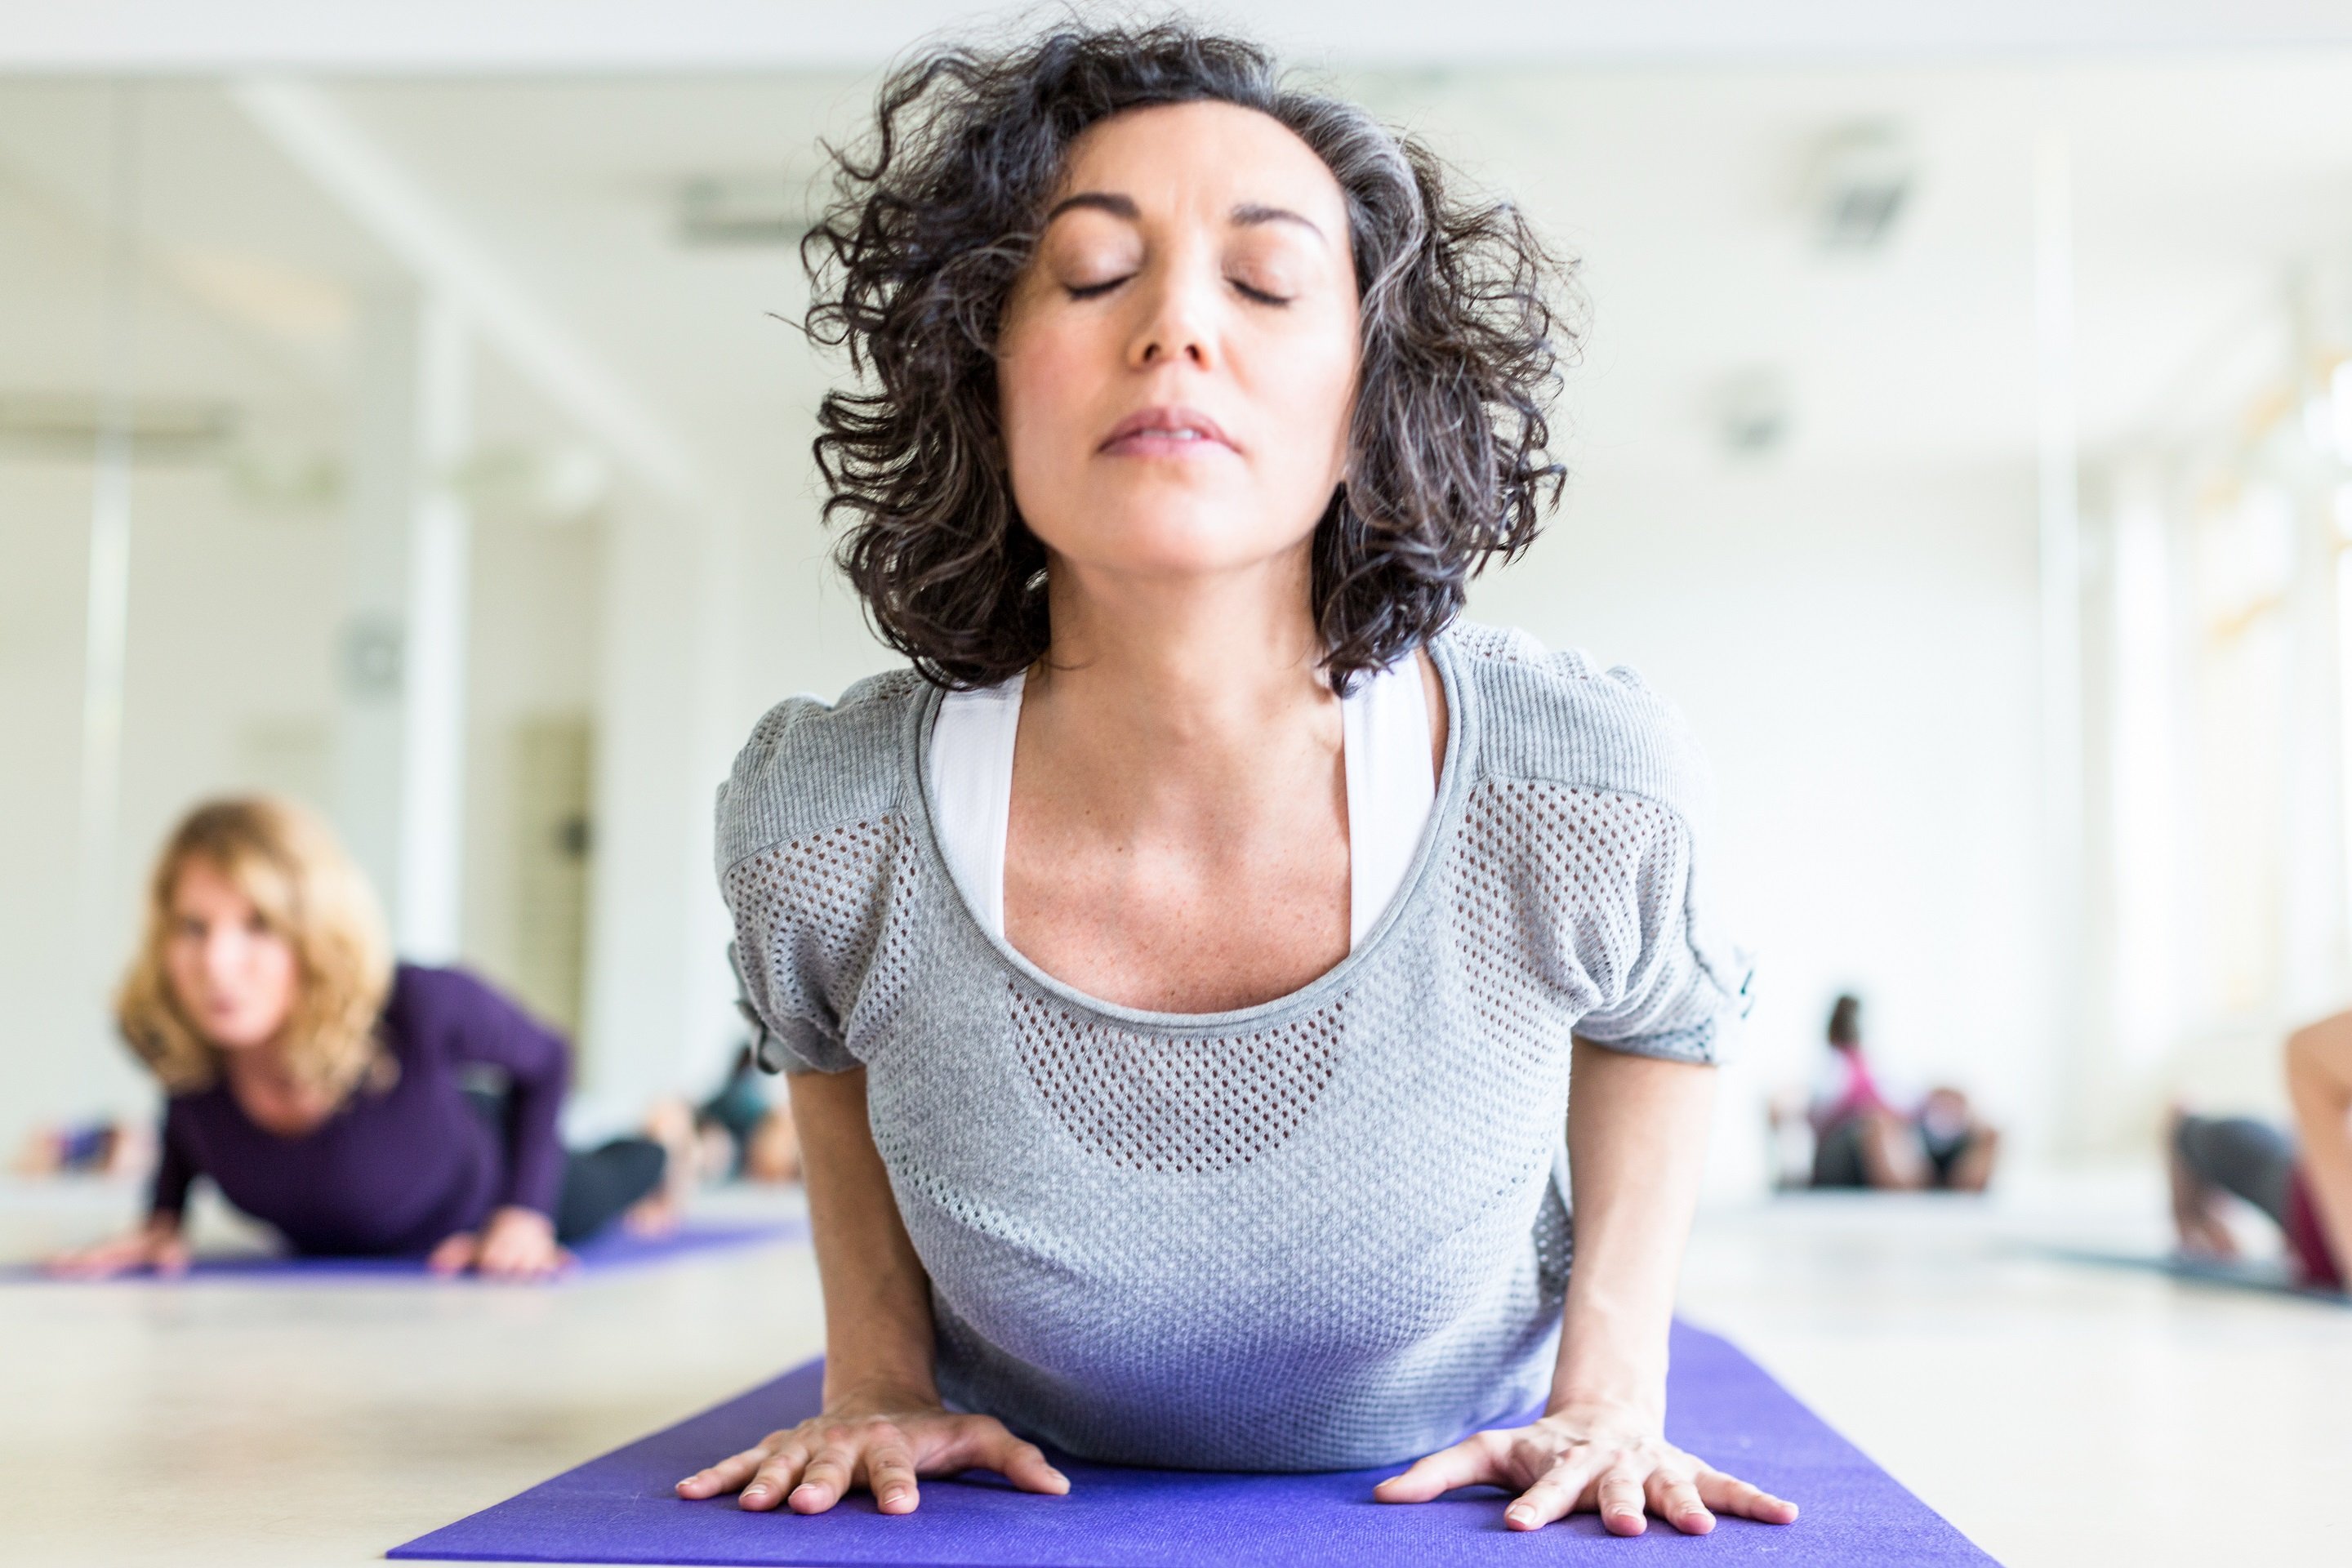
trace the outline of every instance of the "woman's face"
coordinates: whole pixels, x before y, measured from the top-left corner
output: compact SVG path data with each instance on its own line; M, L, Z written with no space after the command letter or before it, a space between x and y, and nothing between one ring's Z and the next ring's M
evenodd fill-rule
M268 926L252 901L213 863L199 858L186 860L176 877L170 902L170 927L165 944L165 969L174 997L184 1016L215 1047L233 1051L260 1046L277 1037L296 1000L299 967L290 944Z
M1024 518L1059 563L1094 573L1165 579L1242 570L1303 549L1342 477L1359 357L1359 310L1343 194L1325 163L1301 139L1265 115L1225 103L1192 103L1131 110L1093 126L1075 142L1035 257L1009 300L1000 349L999 396L1013 490Z

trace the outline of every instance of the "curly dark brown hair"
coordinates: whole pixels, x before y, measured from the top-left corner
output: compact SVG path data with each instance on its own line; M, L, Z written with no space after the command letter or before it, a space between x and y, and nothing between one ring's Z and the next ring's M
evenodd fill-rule
M1141 28L1066 26L1005 50L942 47L896 68L882 84L870 138L834 156L833 199L802 244L814 293L805 325L817 342L846 349L856 389L832 391L820 404L814 457L829 490L824 515L849 519L836 553L879 635L935 684L965 689L1004 680L1045 654L1048 644L1045 548L1019 515L1002 450L995 352L1004 302L1031 258L1070 145L1090 125L1139 106L1209 100L1260 110L1300 136L1328 164L1345 195L1361 311L1360 370L1344 477L1313 537L1312 603L1329 678L1339 691L1441 631L1461 609L1467 579L1492 557L1513 558L1531 542L1565 476L1547 447L1561 357L1577 341L1570 276L1513 204L1455 199L1438 158L1353 104L1288 86L1273 58L1255 45L1171 23Z

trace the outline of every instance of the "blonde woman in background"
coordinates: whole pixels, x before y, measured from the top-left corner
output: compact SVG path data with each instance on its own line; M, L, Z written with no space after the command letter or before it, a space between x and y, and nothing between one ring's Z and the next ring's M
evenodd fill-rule
M52 1270L76 1278L188 1266L183 1215L193 1182L206 1175L236 1207L276 1228L299 1254L420 1257L436 1271L525 1279L551 1275L567 1262L564 1245L599 1231L661 1186L667 1153L647 1139L619 1139L588 1153L566 1153L557 1123L570 1073L566 1042L490 986L460 971L394 963L371 889L328 829L308 812L278 800L244 797L201 805L173 831L150 879L144 935L119 993L116 1016L123 1037L169 1096L149 1214L132 1233L53 1260ZM467 1089L460 1073L486 1068L505 1079L502 1098Z

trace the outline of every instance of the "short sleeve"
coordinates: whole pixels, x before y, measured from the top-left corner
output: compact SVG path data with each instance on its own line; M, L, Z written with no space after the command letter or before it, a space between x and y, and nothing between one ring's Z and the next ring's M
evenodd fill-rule
M912 848L898 796L898 744L917 686L908 675L862 681L835 705L798 697L778 705L757 726L716 802L719 884L734 926L728 954L739 984L739 1007L753 1031L755 1059L769 1072L842 1072L859 1067L851 1030L908 872Z
M1621 918L1581 932L1589 950L1583 956L1588 972L1609 981L1577 1028L1579 1036L1612 1049L1665 1059L1710 1065L1721 1059L1727 1026L1748 1012L1751 967L1743 953L1715 940L1700 922L1695 889L1697 874L1691 832L1675 815L1654 808L1628 837Z
M1618 1051L1701 1064L1719 1060L1731 1023L1748 1011L1750 967L1744 954L1719 939L1702 918L1703 836L1713 794L1705 758L1682 715L1629 668L1602 668L1580 651L1548 652L1522 633L1465 625L1448 634L1450 652L1476 691L1485 775L1471 785L1463 851L1472 903L1529 982L1574 1020L1577 1036Z
M729 944L728 954L739 985L738 1008L751 1031L755 1061L768 1073L843 1072L860 1065L842 1043L838 1025L809 986L805 973L793 964L773 963L774 946L766 929L746 930L739 915L737 941Z

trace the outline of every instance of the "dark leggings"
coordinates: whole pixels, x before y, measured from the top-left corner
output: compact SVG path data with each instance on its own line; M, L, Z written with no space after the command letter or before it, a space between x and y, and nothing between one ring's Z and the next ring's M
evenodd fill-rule
M667 1153L660 1144L639 1136L614 1139L586 1152L568 1150L553 1222L558 1241L567 1246L585 1239L604 1229L632 1205L652 1194L663 1180ZM467 1087L467 1099L502 1139L505 1126L503 1091Z
M2210 1118L2184 1115L2177 1125L2175 1149L2189 1171L2202 1181L2228 1192L2256 1207L2284 1229L2288 1227L2289 1192L2296 1149L2291 1134L2271 1124L2251 1118Z
M590 1237L610 1225L632 1205L653 1193L661 1183L667 1157L662 1145L639 1136L616 1139L587 1152L568 1151L554 1222L558 1241L568 1245Z

